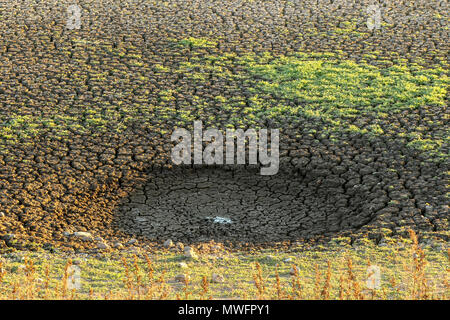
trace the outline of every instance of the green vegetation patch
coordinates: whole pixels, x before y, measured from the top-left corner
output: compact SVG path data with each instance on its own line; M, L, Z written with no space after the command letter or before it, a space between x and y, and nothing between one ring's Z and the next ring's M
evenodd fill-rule
M368 134L375 136L385 135L403 139L407 145L417 150L438 152L446 142L447 133L442 121L430 118L422 119L422 125L400 125L394 121L400 112L406 111L405 120L419 111L426 115L445 112L449 81L444 64L431 69L399 59L387 67L344 59L340 53L306 53L301 52L288 56L273 56L269 53L258 55L251 54L242 56L230 55L217 56L211 55L194 56L187 62L183 62L175 72L182 73L190 80L198 84L209 85L208 78L221 79L227 83L245 87L240 89L241 94L232 96L217 96L214 103L221 106L222 112L227 113L235 126L254 126L268 118L280 123L295 122L301 120L307 120L315 131L320 130L324 133L339 134L343 132ZM442 128L436 131L432 126Z
M206 125L224 127L259 127L268 119L280 124L302 122L306 131L323 133L337 139L343 133L358 133L399 138L412 148L426 152L436 152L445 157L443 151L448 143L448 134L444 117L436 119L435 114L445 114L449 81L444 63L431 69L399 59L384 67L345 59L342 52L308 53L300 52L287 56L275 56L267 52L259 55L251 54L217 53L217 42L209 39L192 37L174 41L174 50L189 46L190 55L188 60L172 65L149 64L138 50L133 49L127 54L106 44L93 47L87 44L85 49L102 51L105 55L114 57L118 65L109 71L99 67L92 69L85 66L75 68L67 86L88 90L90 85L96 93L95 98L84 98L78 97L66 105L48 107L39 109L39 113L22 117L22 107L18 105L14 116L0 116L3 125L0 131L0 141L13 144L25 139L31 139L38 134L54 132L57 138L64 138L70 130L80 132L122 131L137 122L157 130L169 122L175 122L177 126L190 125L194 119L202 118ZM186 86L213 89L217 92L213 95L186 95L186 87L154 87L150 78L165 79L169 73L177 74L187 80ZM417 117L418 110L425 115L420 124L398 124L398 113L406 110L406 117ZM134 69L134 77L122 69L127 66ZM373 52L372 61L379 55ZM127 89L115 91L122 87Z
M386 69L382 69L366 64L361 64L351 61L312 59L307 55L276 58L268 63L259 63L258 60L248 65L252 76L262 79L257 84L256 91L271 94L275 97L296 100L299 104L298 108L291 109L292 114L317 114L321 117L331 120L343 116L353 117L360 114L370 114L374 116L380 116L387 112L396 112L408 108L412 109L427 105L446 106L445 99L449 82L448 78L442 69L424 69L417 66L413 69L404 65L396 65Z

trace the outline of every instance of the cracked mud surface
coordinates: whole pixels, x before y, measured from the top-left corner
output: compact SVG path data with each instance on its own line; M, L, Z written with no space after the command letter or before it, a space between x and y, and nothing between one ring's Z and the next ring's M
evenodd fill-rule
M122 231L154 240L170 239L192 242L212 240L257 243L277 242L311 238L318 236L347 235L373 230L389 229L400 234L408 228L416 228L423 231L445 231L448 207L445 203L445 188L440 180L433 178L445 168L445 164L424 164L418 154L401 145L380 140L367 140L357 135L348 138L344 145L338 145L325 139L319 141L306 136L301 140L302 147L294 148L288 142L296 141L294 129L291 137L285 134L280 145L281 161L280 173L273 176L259 176L259 168L241 167L206 167L202 166L165 169L157 167L146 175L146 179L128 196L123 198L118 205L114 224ZM232 223L214 223L214 218L230 219Z
M354 1L218 1L171 0L162 2L116 1L78 1L83 9L83 24L80 30L67 30L65 14L70 1L7 1L0 3L0 194L0 247L37 242L71 245L63 234L67 230L87 231L113 238L138 234L153 240L168 236L193 241L204 238L286 240L336 233L388 229L399 232L405 228L427 231L448 231L448 143L449 121L447 108L431 104L399 110L387 110L382 116L359 113L341 119L341 123L361 131L375 126L379 133L370 138L358 132L330 132L323 129L330 124L319 117L287 116L270 112L282 105L295 109L305 105L304 100L279 97L272 93L258 93L270 108L266 110L249 109L256 94L252 91L262 79L245 77L237 58L254 55L261 58L268 51L275 56L299 52L338 52L342 59L366 63L383 71L401 58L411 68L442 66L448 55L448 3L444 1L382 1L383 30L367 32L365 4ZM197 201L196 206L171 206L171 197L147 195L148 208L140 213L149 217L147 222L133 220L141 203L130 204L128 199L158 181L158 189L170 191L179 181L186 186L194 174L214 181L214 175L227 174L225 170L197 169L196 173L179 173L170 163L170 132L176 127L188 127L194 119L202 119L206 127L225 128L230 124L247 128L255 125L282 129L280 150L282 171L272 179L298 185L303 190L296 196L263 186L274 200L286 195L282 210L275 210L276 203L267 203L259 217L238 213L256 209L255 201L244 202L244 193L224 193L246 204L228 208L237 224L215 226L201 219L215 189L205 189L204 200L197 189L188 190ZM444 157L439 159L427 149L417 150L408 146L414 139L438 145ZM228 179L230 188L241 188L252 173ZM186 40L192 37L212 40L211 44ZM8 234L14 234L19 244L8 243ZM168 211L155 210L155 201L159 201ZM185 218L176 225L176 210ZM151 229L152 217L156 217L159 225ZM264 210L273 210L273 218L264 214ZM264 225L254 226L253 220L263 221ZM210 210L220 210L220 202ZM370 107L377 108L377 99Z
M151 173L149 177L149 182L140 190L135 191L126 204L122 207L123 217L121 222L125 230L131 233L159 240L170 238L176 240L189 242L194 241L224 240L254 242L282 241L332 233L337 231L360 227L369 221L355 219L355 213L361 210L362 202L354 201L347 195L340 193L344 190L338 187L319 190L304 185L302 177L297 174L280 174L272 177L259 175L256 170L226 170L218 168L189 169L188 168Z

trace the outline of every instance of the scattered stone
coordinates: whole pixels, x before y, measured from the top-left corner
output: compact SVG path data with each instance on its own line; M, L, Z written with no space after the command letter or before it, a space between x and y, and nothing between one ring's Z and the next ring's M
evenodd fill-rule
M188 266L185 262L181 262L178 264L180 268L188 268Z
M72 232L66 231L64 231L63 234L63 236L68 237L70 237L72 234Z
M295 275L297 273L298 275L298 268L296 266L292 266L290 269L290 275Z
M71 235L84 241L93 241L94 239L91 233L87 232L75 232Z
M283 262L288 263L292 262L293 259L291 258L285 258L283 261Z
M102 250L108 249L110 248L109 245L103 242L99 242L98 244L97 242L97 248L101 249Z
M119 249L123 249L123 245L119 242L115 242L114 244L114 248Z
M184 249L184 244L181 242L177 242L176 244L176 248L180 250L181 251L185 250Z
M165 241L163 245L165 249L166 248L170 248L174 245L172 240L170 239L169 239Z
M134 238L130 239L127 243L127 245L130 245L137 244L138 240L137 242L137 239Z
M224 278L223 275L214 273L212 275L212 282L215 283L222 283L224 282Z
M186 274L180 274L175 277L175 281L185 283L185 282L190 280L190 276Z
M189 247L185 247L184 251L184 255L186 258L193 259L197 259L198 257L193 248L192 248L188 246Z

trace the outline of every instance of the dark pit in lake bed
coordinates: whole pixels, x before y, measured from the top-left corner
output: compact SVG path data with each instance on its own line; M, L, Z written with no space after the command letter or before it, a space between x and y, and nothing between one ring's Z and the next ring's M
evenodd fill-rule
M292 240L322 235L330 235L340 231L357 229L370 221L371 213L361 193L350 195L338 181L331 183L319 178L315 179L298 173L281 171L274 176L260 176L259 169L251 168L229 169L217 167L204 167L196 168L178 167L151 172L146 184L137 189L124 200L120 208L119 227L125 232L155 240L169 240L190 242L214 240L218 241L249 242L256 243L260 242Z

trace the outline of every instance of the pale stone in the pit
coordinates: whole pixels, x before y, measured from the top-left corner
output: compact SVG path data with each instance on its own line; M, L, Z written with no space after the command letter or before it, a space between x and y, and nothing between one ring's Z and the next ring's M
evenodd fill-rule
M143 223L148 221L149 220L145 217L143 217L139 216L135 218L136 222L139 223Z
M178 264L180 268L188 268L188 266L185 262L181 262Z

